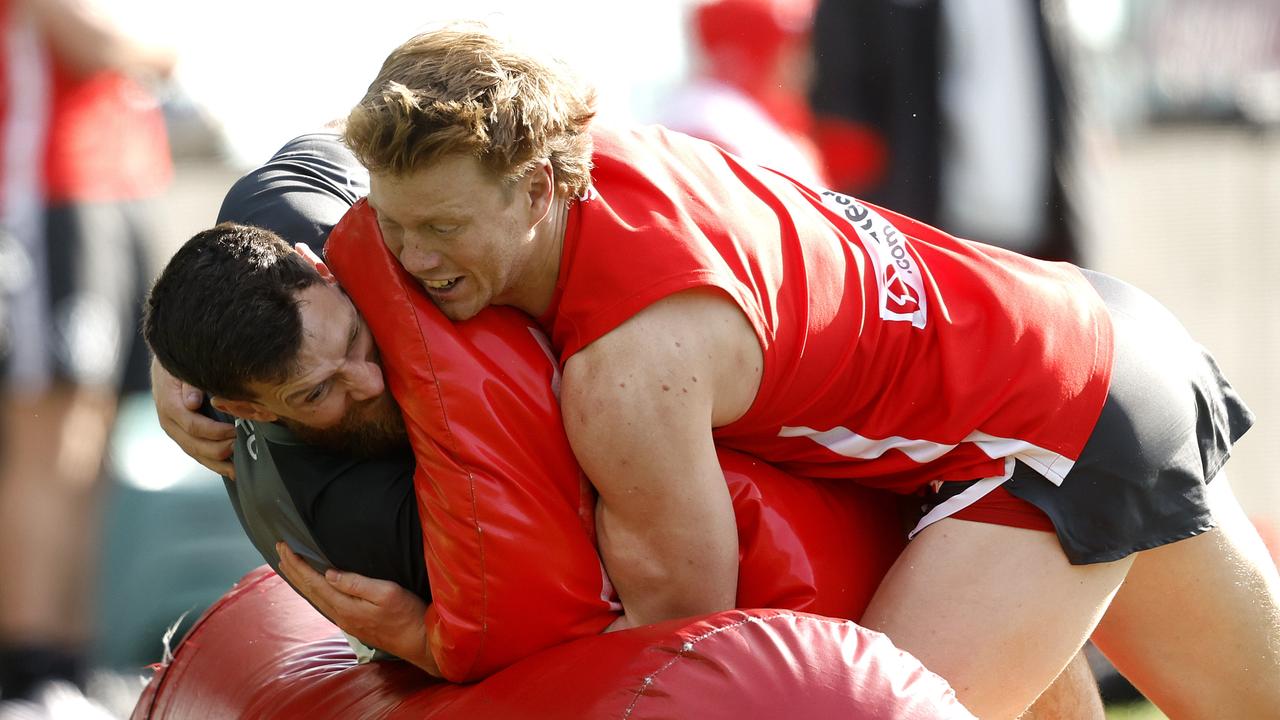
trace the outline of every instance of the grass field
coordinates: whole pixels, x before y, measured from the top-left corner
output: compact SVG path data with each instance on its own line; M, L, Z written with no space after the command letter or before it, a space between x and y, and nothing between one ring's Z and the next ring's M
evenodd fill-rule
M1106 710L1107 720L1168 720L1166 716L1151 704L1146 702L1137 702L1128 704L1109 706Z

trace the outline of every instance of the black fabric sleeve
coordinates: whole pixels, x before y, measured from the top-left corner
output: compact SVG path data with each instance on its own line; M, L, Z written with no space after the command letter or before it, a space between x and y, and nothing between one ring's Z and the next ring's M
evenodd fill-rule
M272 443L271 454L298 511L322 550L336 568L396 582L429 602L431 597L425 569L423 542L413 483L414 461L409 450L379 459L356 459L306 446Z
M353 204L368 193L368 174L335 133L322 132L300 136L286 144L266 163L240 178L226 194L218 216L218 222L230 221L264 228L274 232L291 244L303 241L320 254L331 229Z

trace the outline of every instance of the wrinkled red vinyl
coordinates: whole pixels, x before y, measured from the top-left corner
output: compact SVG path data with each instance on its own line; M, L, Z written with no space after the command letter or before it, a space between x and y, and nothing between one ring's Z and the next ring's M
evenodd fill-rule
M465 686L432 681L405 662L393 661L358 665L336 629L265 567L251 572L195 624L169 664L158 669L133 712L132 720L215 720L248 718L490 720L545 720L695 718L857 718L865 720L972 719L946 683L882 636L849 623L807 614L775 610L733 611L585 638L538 653L478 683Z
M415 480L423 531L427 569L434 600L426 619L433 650L444 676L455 681L477 680L548 647L596 634L615 617L616 607L594 545L592 489L578 467L563 432L557 399L558 369L544 335L531 318L509 308L490 308L467 322L454 325L440 314L382 244L373 214L361 200L332 232L326 248L326 261L365 316L382 353L387 380L402 408L418 464ZM789 608L839 618L857 619L902 545L895 499L850 484L800 481L746 456L722 451L721 458L738 517L741 557L739 607Z

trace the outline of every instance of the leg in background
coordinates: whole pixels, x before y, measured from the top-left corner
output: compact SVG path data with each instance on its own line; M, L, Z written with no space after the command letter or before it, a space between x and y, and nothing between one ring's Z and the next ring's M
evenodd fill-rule
M1280 710L1280 577L1259 536L1231 492L1223 473L1209 485L1209 500L1219 527L1202 535L1141 553L1094 635L1095 642L1124 675L1171 718L1273 718Z
M76 680L78 658L90 638L97 535L101 464L116 405L115 394L105 390L60 386L31 399L11 396L4 398L0 463L0 578L0 647L4 647L2 689L4 697L25 694L43 673Z

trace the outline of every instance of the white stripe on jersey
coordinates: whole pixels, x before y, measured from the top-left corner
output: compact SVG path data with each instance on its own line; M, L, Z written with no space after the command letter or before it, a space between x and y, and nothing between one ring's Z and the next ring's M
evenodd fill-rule
M793 427L783 426L778 433L778 437L805 437L844 457L859 459L876 459L893 448L902 452L914 461L921 464L933 461L954 449L956 445L941 444L930 441L913 439L895 436L882 439L874 439L863 436L844 427L838 427L825 431L820 431L805 427Z
M857 459L876 459L889 450L898 450L915 462L924 464L940 458L955 448L957 444L941 444L933 441L896 436L880 439L868 438L844 427L821 431L806 427L783 426L778 433L778 437L805 437L840 456ZM992 459L1015 458L1024 462L1056 485L1060 485L1074 464L1073 460L1025 441L998 437L974 430L961 442L974 444Z
M13 392L42 392L49 380L47 298L44 228L43 161L50 100L50 70L36 28L24 18L12 18L4 34L2 63L6 73L8 114L3 119L0 176L0 223L24 251L28 261L25 275L11 305L14 342L8 381Z
M965 437L965 442L972 442L992 458L1011 457L1023 462L1059 487L1074 465L1074 461L1057 453L1039 447L1025 441L998 437L975 431Z

